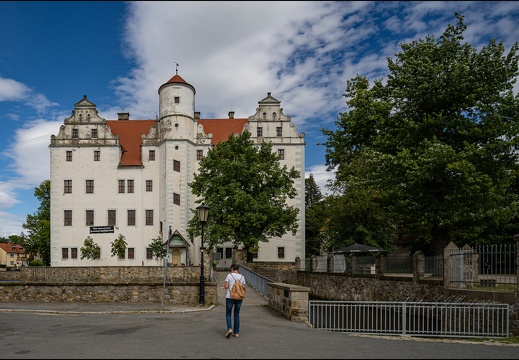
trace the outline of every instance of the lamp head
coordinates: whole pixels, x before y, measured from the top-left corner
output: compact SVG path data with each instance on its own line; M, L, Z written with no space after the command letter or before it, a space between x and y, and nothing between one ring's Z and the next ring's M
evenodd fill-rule
M208 220L209 208L209 207L203 203L201 205L196 208L197 212L198 219L203 226Z

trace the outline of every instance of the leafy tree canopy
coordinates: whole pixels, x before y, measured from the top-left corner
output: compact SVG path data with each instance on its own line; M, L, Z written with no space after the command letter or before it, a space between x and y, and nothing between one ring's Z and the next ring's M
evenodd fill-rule
M20 235L23 239L22 245L30 259L39 256L46 266L50 265L50 184L50 180L44 180L35 190L34 194L40 202L37 212L31 215L27 215L26 222L22 225L24 229L27 229L27 234Z
M456 12L457 25L449 25L438 41L432 35L400 46L402 50L394 59L388 58L389 75L385 84L377 79L371 87L366 77L358 76L347 82L345 95L349 109L336 120L336 130L322 129L326 137L326 165L337 170L335 185L343 189L343 193L366 194L383 222L389 222L399 233L411 236L424 251L428 246L437 251L451 241L460 246L465 244L494 243L509 239L517 229L512 224L517 224L519 199L518 174L519 97L512 92L518 73L517 42L506 55L503 43L492 40L479 51L463 41L463 34L466 29L462 16ZM350 219L357 208L348 207ZM343 229L351 237L353 230ZM365 229L373 233L373 226Z
M312 174L310 174L308 178L305 179L305 252L306 252L305 256L308 258L314 255L320 255L323 247L323 242L322 231L325 225L327 217L325 211L323 196Z
M200 161L199 171L194 177L194 181L189 184L194 194L202 198L206 205L210 207L207 228L204 237L210 249L230 241L236 246L242 245L250 253L257 252L259 242L268 242L269 237L280 237L290 230L294 235L298 227L297 216L299 211L296 207L287 205L287 200L295 197L297 193L293 181L301 176L295 168L287 169L287 165L281 166L277 155L273 152L271 143L254 144L250 137L250 133L246 131L239 135L230 135L228 140L220 142ZM191 239L200 234L200 225L194 209L188 230Z
M125 239L125 235L120 234L119 235L114 241L110 243L111 245L111 254L112 256L116 256L120 258L123 258L125 254L125 251L127 247L127 243Z
M92 260L99 259L100 257L100 246L96 243L93 240L90 236L86 236L88 237L84 240L84 245L80 249L80 259L83 260L84 258Z
M167 253L166 245L161 236L159 234L157 237L152 239L151 243L149 245L150 250L151 248L152 255L156 257L158 259L162 259L166 257Z

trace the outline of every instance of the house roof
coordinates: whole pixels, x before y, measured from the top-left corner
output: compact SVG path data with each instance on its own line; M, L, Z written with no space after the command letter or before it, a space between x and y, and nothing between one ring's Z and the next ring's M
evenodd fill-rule
M4 250L7 253L12 253L23 254L25 253L25 249L20 245L12 243L0 243L0 248Z
M236 133L241 134L243 130L243 126L248 122L248 118L236 119L228 119L200 119L199 122L203 127L206 134L213 134L212 143L216 146L220 141L224 141L228 140L229 135Z
M141 135L148 135L152 126L156 124L157 120L107 120L106 123L110 128L113 135L119 135L119 139L123 152L120 161L120 166L142 166L142 157L141 151L142 139ZM248 122L248 118L232 119L223 118L225 119L199 119L199 124L203 125L205 134L213 134L212 143L216 146L218 142L228 140L229 135L236 133L240 134L243 130L244 125Z
M156 120L109 120L105 122L110 126L112 134L119 135L119 141L123 151L120 161L120 165L125 166L138 166L142 165L141 149L142 139L141 135L148 135L152 126L156 124Z

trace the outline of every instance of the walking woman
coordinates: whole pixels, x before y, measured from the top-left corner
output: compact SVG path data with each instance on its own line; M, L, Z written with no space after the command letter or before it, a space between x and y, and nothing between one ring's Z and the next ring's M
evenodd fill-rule
M240 282L244 285L246 284L244 276L238 272L239 270L239 265L233 263L230 268L231 272L227 276L225 280L224 287L227 291L226 298L226 319L227 329L226 338L230 338L230 337L234 332L234 337L238 338L240 331L240 310L243 300L235 300L231 298L230 292L236 281ZM234 328L232 325L232 320L231 322L233 307L234 309Z

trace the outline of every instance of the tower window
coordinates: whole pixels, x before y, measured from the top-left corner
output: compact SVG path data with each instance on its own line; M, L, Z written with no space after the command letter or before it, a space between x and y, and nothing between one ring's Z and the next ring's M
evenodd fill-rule
M180 102L180 97L175 97L174 100L175 104L179 104Z
M66 161L72 161L72 151L66 151Z
M155 150L149 150L149 161L155 161Z
M278 149L278 156L280 160L284 160L285 155L284 150L285 149Z
M203 150L197 150L197 160L202 160L203 156Z
M180 161L174 160L173 163L173 170L177 172L180 172Z
M94 161L100 161L100 152L99 150L95 150L94 153Z

